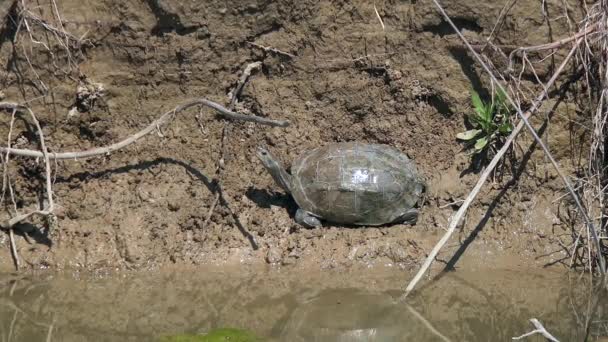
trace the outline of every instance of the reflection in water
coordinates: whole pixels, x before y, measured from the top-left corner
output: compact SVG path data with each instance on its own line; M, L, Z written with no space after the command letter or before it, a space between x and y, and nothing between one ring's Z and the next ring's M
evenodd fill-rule
M534 329L529 322L530 317L539 319L550 332L562 341L580 341L585 339L586 327L593 337L608 336L605 296L593 296L586 278L571 282L565 277L546 272L536 275L518 272L451 273L408 298L408 304L398 303L401 288L406 277L395 270L346 272L323 271L315 275L287 269L271 271L229 271L191 269L178 271L106 277L72 277L52 275L23 276L7 275L0 276L0 341L149 341L166 334L204 332L216 327L234 327L247 329L276 341L506 341Z

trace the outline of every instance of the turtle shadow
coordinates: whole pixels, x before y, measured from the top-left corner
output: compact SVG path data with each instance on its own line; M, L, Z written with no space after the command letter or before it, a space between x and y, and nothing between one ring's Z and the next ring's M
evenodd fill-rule
M246 191L245 196L250 200L256 204L260 208L270 209L273 206L277 206L283 208L287 210L290 217L293 219L298 208L297 204L289 194L279 192L269 191L265 189L260 189L250 186Z
M330 221L326 221L322 220L322 228L330 228L347 229L351 229L355 230L360 229L381 229L381 230L394 228L396 226L401 226L412 227L416 224L397 222L392 222L386 223L379 225L362 225L350 224L338 223Z

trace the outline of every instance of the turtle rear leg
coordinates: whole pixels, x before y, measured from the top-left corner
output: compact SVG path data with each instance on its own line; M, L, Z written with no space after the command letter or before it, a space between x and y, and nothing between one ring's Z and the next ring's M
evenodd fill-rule
M308 228L319 227L322 225L319 219L311 214L311 213L302 209L298 209L296 212L295 217L295 221L299 224Z
M394 223L400 223L413 225L417 222L419 211L415 208L411 208L413 209L410 209L405 212L394 221Z

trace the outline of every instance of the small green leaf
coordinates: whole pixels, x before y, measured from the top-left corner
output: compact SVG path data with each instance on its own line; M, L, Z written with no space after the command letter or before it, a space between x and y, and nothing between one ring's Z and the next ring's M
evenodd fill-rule
M508 122L506 122L501 125L500 125L498 129L501 134L506 134L511 133L512 129L513 129L512 125Z
M485 107L479 95L476 91L472 90L471 91L471 97L474 108L477 113L483 117L484 111L485 111Z
M488 141L486 137L484 137L479 139L478 139L474 147L478 152L483 150L486 145L487 145Z
M478 129L473 129L468 131L459 133L456 135L457 139L463 140L467 141L472 139L476 137L478 134L482 132L482 130Z
M494 104L492 103L488 103L486 104L485 115L485 119L487 122L491 122L493 120L494 112Z

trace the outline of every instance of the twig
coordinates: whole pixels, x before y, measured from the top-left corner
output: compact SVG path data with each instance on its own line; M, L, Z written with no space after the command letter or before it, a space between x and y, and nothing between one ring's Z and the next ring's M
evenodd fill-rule
M290 58L296 58L296 56L290 53L286 52L283 51L276 48L264 46L253 42L245 42L248 44L257 48L264 50L264 51L282 55L286 56Z
M9 231L10 247L12 256L14 261L15 267L17 271L20 269L20 261L14 237L14 233L12 227L8 229L10 230Z
M483 46L481 50L482 52L489 44L493 44L491 42L494 37L494 34L497 30L504 22L503 20L506 16L506 15L511 9L515 4L518 0L508 0L503 7L500 12L497 20L490 33L486 39L486 43Z
M562 171L554 158L544 143L529 122L526 116L513 100L509 94L500 83L484 61L470 45L467 40L458 29L438 2L438 0L432 0L438 8L445 19L452 27L457 34L469 49L495 83L505 95L505 97L515 109L517 113L536 142L540 146L562 180L572 197L592 235L597 250L600 269L600 273L604 276L606 271L605 262L602 254L601 247L595 226L589 217L579 197ZM576 38L576 42L571 52L572 53L584 38L584 34Z
M222 194L222 178L224 169L226 150L226 141L228 137L228 125L223 127L220 143L220 158L219 158L216 170L216 176L217 182L215 190L216 191L214 199L203 224L203 228L207 226L219 201ZM235 88L231 93L231 97L229 106L229 110L233 110L242 91L253 71L261 68L262 64L261 62L253 62L246 66ZM231 207L227 204L226 206L233 216L239 218L232 211ZM223 199L227 202L226 198Z
M43 132L38 120L33 112L28 107L20 108L15 105L12 109L11 129L9 130L12 131L12 125L14 120L14 116L17 111L21 112L26 111L30 114L31 119L36 127L39 136L41 152L44 158L45 164L45 173L47 202L47 207L42 210L35 210L25 214L15 216L2 224L0 228L8 229L11 247L11 252L15 265L17 271L20 267L20 263L15 241L14 236L13 226L23 220L33 215L41 215L46 216L51 215L54 208L51 180L51 169L50 162ZM6 163L8 163L9 155L10 151L6 150ZM10 131L9 133L9 150L10 148Z
M376 5L374 0L374 2L373 7L378 20L379 20L380 23L383 31L385 30L385 26L381 17L378 11Z
M582 40L578 39L575 45L543 89L526 113L522 113L517 106L515 106L523 119L518 124L507 138L503 145L481 175L478 181L450 222L447 231L433 249L415 276L407 286L402 299L406 298L420 280L430 266L441 249L449 239L464 216L465 213L487 179L502 157L508 150L516 137L523 127L530 115L539 108L543 100L547 95L547 91L556 80ZM439 4L433 0L445 15L447 21L453 25L452 21L447 16ZM460 32L453 26L458 33ZM512 101L510 96L508 100Z
M3 203L7 185L10 185L10 179L8 175L9 170L8 169L10 157L10 153L8 151L5 156L3 161L4 165L3 170L3 176L2 193L0 196L0 205L4 204ZM10 120L9 130L7 138L7 147L10 148L11 146L11 142L13 127L14 127L15 117L17 110L13 109L11 116L11 122Z
M533 318L529 320L536 328L536 329L532 331L517 337L512 337L512 340L519 340L521 339L538 333L539 334L543 335L547 340L554 342L559 342L559 340L549 333L540 322L537 318Z
M217 163L216 170L216 174L215 195L214 199L209 209L205 220L203 224L203 228L206 228L213 214L221 196L222 188L222 177L224 168L225 158L226 146L225 142L227 137L227 126L223 126L222 133L220 141L220 157ZM228 208L230 210L229 205Z
M425 327L433 334L442 340L446 342L450 342L451 340L444 335L435 328L429 321L410 305L406 304L407 307L410 312L411 313L418 319L422 322Z
M210 220L219 200L220 196L220 193L219 184L216 189L216 193L213 201L212 204L209 209L204 222L203 224L203 228L206 228Z
M242 92L243 88L251 74L254 70L258 70L262 67L262 62L254 62L247 65L242 74L236 88L232 92L231 100L229 106L229 110L234 110L234 107L238 98Z
M597 29L598 24L589 25L589 26L583 30L571 36L549 43L542 44L533 46L519 47L513 50L510 54L511 58L516 52L528 52L546 50L557 49L570 42L574 41L591 33Z
M51 159L82 159L107 154L125 147L154 131L163 124L165 124L178 113L193 106L200 105L204 105L214 109L222 116L229 119L252 122L265 125L284 127L289 126L289 121L285 120L274 120L252 115L246 115L230 111L224 107L216 103L200 97L199 99L191 100L181 105L166 113L142 130L117 143L106 146L78 152L51 152L48 157ZM9 152L14 155L37 158L44 157L43 153L36 150L8 148L0 147L0 152ZM0 109L12 109L17 108L18 111L25 111L29 108L14 103L0 102Z

